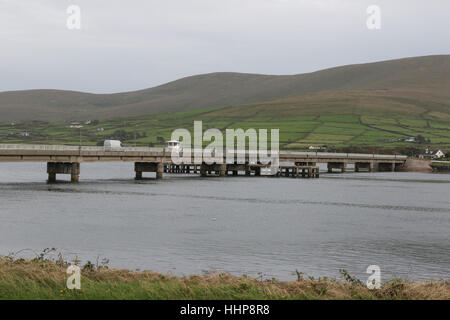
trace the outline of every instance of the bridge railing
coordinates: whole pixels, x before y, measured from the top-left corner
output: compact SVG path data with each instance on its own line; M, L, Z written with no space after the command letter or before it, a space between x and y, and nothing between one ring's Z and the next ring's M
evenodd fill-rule
M50 145L29 145L23 144L25 145L15 144L0 144L0 150L28 150L59 151L75 151L79 150L79 147L75 146Z
M324 159L328 158L337 159L364 159L368 160L371 159L378 160L376 159L395 160L406 160L408 156L398 155L364 154L348 153L337 153L315 152L303 152L279 151L278 153L281 158L290 157ZM0 144L0 150L26 150L49 151L69 151L80 152L80 146L48 145L12 144ZM163 148L137 147L125 147L115 148L99 146L81 146L81 152L85 151L90 152L165 152L163 151L170 153L170 150ZM204 150L196 150L192 149L190 153L202 153ZM231 150L223 150L223 156L231 152ZM239 151L235 150L236 155L242 154L243 151ZM246 151L248 156L252 152Z
M365 159L383 159L402 160L406 160L408 156L400 155L393 155L371 154L349 153L337 153L315 152L300 152L280 151L280 156L287 156L311 158L331 158L354 159L358 159L356 158Z
M0 150L27 150L50 151L80 151L80 147L81 146L75 146L53 145L46 145L8 144L0 144ZM162 148L136 147L123 147L117 148L97 146L82 146L81 151L97 151L101 152L105 151L136 152L162 152L165 150Z

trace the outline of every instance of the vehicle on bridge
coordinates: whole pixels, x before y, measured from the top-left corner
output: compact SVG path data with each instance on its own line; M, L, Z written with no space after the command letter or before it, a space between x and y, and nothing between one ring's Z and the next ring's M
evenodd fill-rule
M122 147L121 142L122 141L116 140L105 140L104 143L104 147L107 148L120 148Z
M171 151L169 152L176 151L182 151L182 149L180 141L176 140L171 140L167 142L167 151Z

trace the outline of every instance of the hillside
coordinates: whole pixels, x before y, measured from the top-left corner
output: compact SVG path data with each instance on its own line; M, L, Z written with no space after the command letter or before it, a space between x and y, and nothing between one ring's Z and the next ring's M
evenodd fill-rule
M446 113L449 109L450 93L450 55L442 55L402 59L365 64L344 66L305 74L283 76L231 73L215 73L188 77L156 87L138 91L113 94L94 94L70 91L48 90L36 90L0 92L0 122L41 120L46 121L80 120L97 118L102 119L137 115L182 112L207 108L243 105L284 98L288 100L271 102L273 108L272 112L279 112L273 103L289 103L289 98L304 101L298 96L306 94L304 105L311 109L306 113L313 114L319 111L310 108L324 107L322 96L313 93L326 91L331 100L327 102L336 105L345 106L346 97L344 91L358 90L361 95L355 99L364 99L362 92L379 91L386 96L409 100L412 105L420 104L430 112ZM384 108L379 99L367 103L376 108ZM329 92L339 92L339 102L333 102ZM411 112L407 107L403 112ZM391 103L384 105L387 109Z
M194 120L202 120L204 129L209 128L249 128L280 129L280 144L282 149L303 150L311 146L327 145L330 150L349 150L365 152L395 152L413 154L423 151L426 147L437 148L450 151L450 109L448 105L434 100L427 92L396 90L360 90L328 91L301 95L257 103L235 106L156 115L148 115L107 119L84 126L81 130L70 128L68 122L34 122L0 123L0 140L4 143L79 144L80 133L83 145L94 145L110 138L122 140L125 145L152 146L163 146L165 141L169 140L173 131L178 128L193 129ZM404 140L411 137L422 137L422 141L410 142ZM22 132L29 132L29 136L22 136Z

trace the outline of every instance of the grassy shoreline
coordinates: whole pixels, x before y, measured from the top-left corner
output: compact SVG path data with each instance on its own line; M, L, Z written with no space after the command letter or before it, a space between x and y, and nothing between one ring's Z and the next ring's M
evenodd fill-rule
M450 172L450 162L433 162L432 161L431 166L435 172L441 172L446 173Z
M272 299L298 299L302 300L317 299L405 299L409 300L422 299L450 299L450 281L438 281L414 282L398 279L384 283L380 290L370 290L360 281L348 275L344 280L324 279L309 280L299 276L298 281L261 280L244 276L239 277L223 273L216 273L199 276L179 277L147 271L137 272L126 270L117 270L89 265L83 267L81 278L81 290L68 290L66 286L67 276L66 271L68 263L38 259L29 260L0 257L0 299L48 299L52 300L105 299L111 300L132 299L149 299L153 300L166 299L184 300L251 299L259 300Z

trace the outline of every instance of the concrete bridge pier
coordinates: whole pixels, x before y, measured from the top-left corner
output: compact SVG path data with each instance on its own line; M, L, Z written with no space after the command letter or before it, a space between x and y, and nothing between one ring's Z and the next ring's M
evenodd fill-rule
M200 173L202 177L204 177L213 173L214 171L214 174L223 177L227 175L227 165L225 164L209 164L203 163L200 167Z
M220 177L225 177L227 174L227 164L220 164L219 167L219 173Z
M355 172L360 172L362 168L368 172L370 172L374 171L374 164L370 162L355 162Z
M71 176L71 182L79 182L80 168L80 163L74 162L48 162L47 164L48 182L53 183L51 182L56 182L56 175L59 174L70 174Z
M298 166L316 166L316 162L295 162L295 165Z
M391 163L387 162L379 162L378 165L379 171L387 172L392 171L390 172L395 172L396 167L396 163L394 162Z
M340 169L342 173L346 172L346 163L344 162L329 162L327 163L328 173L332 173L333 171L333 169Z
M295 165L297 166L280 166L279 169L278 176L288 177L299 178L300 176L303 178L319 178L319 167L317 166L301 166Z
M200 175L205 178L208 174L212 174L214 171L214 174L219 176L220 177L224 177L228 175L228 171L231 170L226 163L219 164L215 163L211 164L203 163L200 167Z
M202 164L200 167L200 174L202 177L206 177L207 175L207 166L206 164Z
M140 181L143 177L143 172L155 172L156 174L156 179L162 179L163 177L164 168L164 164L159 162L136 162L135 165L135 175L136 173L135 179Z
M225 166L227 166L226 171L227 169L227 174L231 172L232 175L235 176L239 175L239 172L242 171L246 172L247 170L247 166L244 164L232 163Z
M261 165L257 164L246 164L244 167L245 172L246 176L251 176L252 172L254 175L255 176L261 176Z

